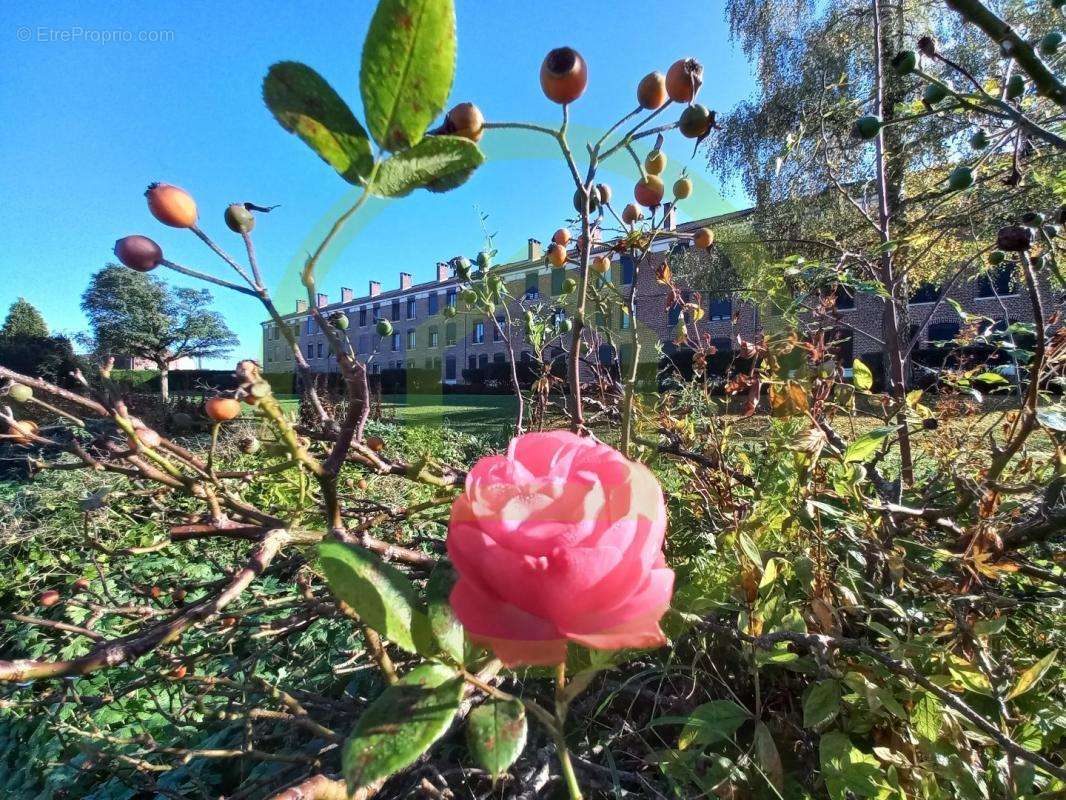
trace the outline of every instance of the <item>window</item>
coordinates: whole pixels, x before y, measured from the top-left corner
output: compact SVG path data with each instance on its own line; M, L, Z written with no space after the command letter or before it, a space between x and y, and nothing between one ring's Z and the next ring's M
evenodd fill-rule
M677 324L681 316L682 307L681 303L676 303L670 307L668 314L668 323L672 326Z
M598 352L598 357L601 365L608 366L612 365L615 360L615 348L611 345L607 343L599 345Z
M563 285L567 277L565 268L553 268L551 271L551 293L554 295L559 295L563 293Z
M424 369L428 371L432 368L432 359L428 358L426 358L424 362Z
M985 298L1010 295L1014 293L1011 285L1013 276L1013 264L1004 264L979 276L977 284L977 298Z
M718 297L711 296L709 303L709 320L729 320L732 316L732 298L728 296Z
M428 346L431 348L435 348L439 346L439 334L437 328L431 326L428 330Z
M407 299L406 308L406 319L414 319L416 312L416 298L413 296Z
M372 365L371 370L372 374L379 374L380 370L380 365L376 363Z
M452 356L448 356L445 360L445 379L454 381L456 378L456 359Z
M847 310L855 308L855 299L853 293L843 286L838 286L836 291L835 300L835 308L838 310Z
M539 296L539 282L537 272L531 272L526 274L525 281L525 298L528 300L536 300Z
M439 376L441 368L441 358L438 356L433 358L433 367L437 372Z
M478 367L483 370L488 364L488 354L481 354L478 358Z
M528 364L533 361L533 356L532 352L527 350L528 351L523 351L520 355L520 362Z
M455 323L451 322L446 324L445 331L445 342L446 346L451 346L456 344L456 327Z
M317 358L322 359L324 355L324 347L322 342L317 343Z
M553 320L554 320L554 324L557 329L566 321L567 317L565 309L555 309Z
M500 341L502 337L501 332L505 323L505 318L498 316L496 319L496 324L493 329L493 341Z
M621 283L626 284L632 284L635 270L635 264L632 257L628 255L624 255L620 257L621 273Z
M729 337L719 337L712 340L712 345L717 353L727 353L732 351L732 339Z
M470 355L468 358L468 370L475 370L477 367L477 355Z
M372 308L372 320L375 322L382 319L380 312L380 304L374 304Z
M398 321L400 318L400 303L399 299L397 299L392 301L391 306L391 321Z
M496 353L493 357L493 364L501 364L505 363L505 357L503 353Z
M365 327L367 323L367 308L364 306L359 308L359 321L358 323L360 327Z
M401 350L401 338L399 332L393 332L391 339L391 350L394 352Z
M407 348L412 349L416 347L416 331L413 329L409 329L407 332Z
M626 309L622 309L620 312L619 326L620 330L628 330L630 327L630 316Z
M446 305L449 307L455 307L457 299L457 293L456 289L448 289L446 295Z
M280 330L279 326L275 325L272 328L272 337L275 341L279 339L280 334Z
M306 327L305 332L308 334L312 334L314 331L314 325L313 318L309 316L306 319Z
M307 351L307 359L314 359L314 344L308 343L306 347Z
M938 299L939 293L939 289L935 285L925 282L923 282L912 295L909 302L913 304L930 303L934 302Z
M369 352L370 348L369 341L369 336L366 334L360 334L358 338L358 351L364 353Z
M610 328L610 321L611 317L609 308L606 310L598 310L596 316L596 323L599 328Z
M954 339L960 333L960 325L955 322L941 323L933 324L928 327L928 338L931 343L936 342L948 342Z
M482 320L474 324L471 338L473 343L479 344L484 342L485 328L485 324Z
M427 311L430 316L434 315L438 313L439 297L438 293L432 292L427 297Z
M832 348L840 363L846 369L852 367L854 359L853 335L850 330L842 329L836 329L830 333L830 340L833 344Z
M632 343L623 343L619 349L619 359L620 365L626 370L627 374L632 367L634 350Z

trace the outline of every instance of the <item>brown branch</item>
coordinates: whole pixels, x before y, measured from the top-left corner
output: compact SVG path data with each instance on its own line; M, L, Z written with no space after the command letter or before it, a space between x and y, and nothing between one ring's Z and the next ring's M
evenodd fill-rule
M20 681L88 674L105 667L111 667L134 661L159 646L174 641L188 628L214 617L249 586L255 578L263 573L283 546L292 539L287 530L273 530L252 551L245 567L236 573L223 590L213 597L200 601L167 620L144 631L100 644L87 654L71 660L53 661L28 660L0 661L0 681Z

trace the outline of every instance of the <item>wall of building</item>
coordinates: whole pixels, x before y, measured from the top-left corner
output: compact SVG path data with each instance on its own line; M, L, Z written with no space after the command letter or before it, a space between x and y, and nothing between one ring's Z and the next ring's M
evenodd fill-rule
M507 340L496 332L492 319L454 299L459 283L438 266L439 280L375 294L374 281L368 295L355 299L347 289L341 302L330 304L320 295L319 306L326 316L339 310L349 316L348 338L359 357L368 362L372 374L391 368L437 369L446 383L461 383L463 370L509 359ZM670 306L668 289L657 281L657 270L673 248L687 244L683 237L659 243L638 270L636 288L641 362L655 364L673 352L678 315ZM573 314L573 301L563 302L557 291L565 274L546 265L537 242L530 240L530 258L501 267L511 294L521 299L511 305L511 346L519 359L531 356L521 323L524 308L536 306ZM688 320L687 330L724 352L735 347L738 336L752 341L759 333L758 313L753 305L701 292L702 320ZM630 271L615 254L610 272L600 287L600 294L614 300L606 317L591 309L587 316L596 358L620 354L624 364L630 360L632 334L618 301L628 295ZM839 336L852 339L843 352L845 360L881 352L881 321L884 301L875 295L859 293L850 304L846 299L838 304ZM988 295L988 286L974 280L956 285L950 295L970 312L1001 320L1005 311L1012 321L1029 319L1028 301L1012 284L998 297ZM908 320L912 333L923 327L922 343L954 337L961 321L951 303L912 302ZM306 308L286 318L298 336L299 347L316 372L338 372L337 361ZM263 323L263 359L266 372L284 372L296 369L291 350L272 322ZM568 335L551 342L544 355L549 358L570 351ZM383 339L374 332L377 319L388 319L393 324L394 334ZM458 314L449 320L440 313L449 302L457 302ZM682 232L708 223L702 221L679 226ZM400 273L401 287L410 280L406 273ZM572 266L564 277L577 277Z

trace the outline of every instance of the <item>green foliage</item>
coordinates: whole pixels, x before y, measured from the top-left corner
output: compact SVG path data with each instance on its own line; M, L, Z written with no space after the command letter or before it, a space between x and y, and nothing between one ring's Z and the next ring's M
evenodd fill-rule
M50 335L46 323L37 308L20 296L9 308L8 313L0 330L0 339L8 339L20 337L37 338L46 338Z
M82 297L82 308L89 320L97 353L144 357L162 368L183 357L220 357L231 351L238 341L219 313L208 309L212 299L209 291L182 287L174 288L157 278L116 265L109 265L93 275Z
M445 185L450 189L463 183L485 159L476 144L467 139L453 136L434 136L425 139L410 149L402 151L383 162L374 185L374 191L382 196L391 197L403 196L418 188L436 185Z
M413 147L421 141L430 123L444 108L454 78L456 44L454 7L451 0L381 0L377 6L363 47L360 74L360 88L370 132L383 149L395 152Z
M351 792L389 776L412 763L447 731L459 707L463 692L463 680L453 670L441 665L426 664L417 667L402 677L399 682L389 687L361 715L344 747L343 760L344 774Z
M349 605L367 625L410 653L418 652L415 639L420 635L424 636L428 626L424 613L416 607L417 603L415 589L403 573L373 553L338 542L323 542L319 548L319 559L331 588L337 597Z
M498 700L493 699L485 702L470 713L468 724L468 746L477 763L490 774L494 780L507 770L516 760L525 746L527 735L527 723L525 709L521 702L514 700Z
M349 183L358 184L365 182L370 172L373 160L366 132L343 100L321 76L310 67L296 62L280 62L270 68L263 84L264 101L282 127L298 136Z

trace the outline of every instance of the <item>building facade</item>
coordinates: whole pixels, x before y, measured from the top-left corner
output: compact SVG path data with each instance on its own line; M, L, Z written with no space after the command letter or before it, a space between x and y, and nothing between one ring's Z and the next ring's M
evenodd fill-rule
M517 323L499 332L491 317L465 307L460 299L461 285L446 262L436 264L436 280L413 285L411 273L400 272L396 289L383 291L380 281L370 280L367 294L357 298L351 289L343 288L339 301L331 302L326 294L317 295L317 305L326 317L338 311L349 316L347 335L359 358L368 362L371 375L391 369L419 369L437 373L444 384L464 383L464 371L509 361L512 350L519 361L535 357L522 329L522 308L538 307L561 319L572 312L561 289L566 278L576 277L573 265L557 270L546 264L540 241L529 239L526 258L497 267L517 301L510 310ZM668 291L657 279L657 268L678 248L690 248L689 232L701 227L728 224L744 212L679 225L657 239L648 258L637 268L627 256L612 255L611 269L599 287L599 296L627 297L636 273L638 332L642 363L658 364L661 355L675 352L674 335L683 308L671 304ZM704 314L698 322L689 321L688 330L710 340L720 353L732 351L739 337L753 341L759 334L759 317L755 306L738 300L729 292L716 292L695 286L687 296L699 292ZM882 352L881 327L884 300L873 294L859 293L853 296L840 293L835 310L843 364ZM967 312L1012 321L1031 319L1027 298L1019 296L1008 275L959 283L950 294ZM921 334L916 351L929 342L949 340L958 334L962 320L950 302L937 303L937 290L921 286L912 298L909 314L910 334ZM596 360L606 364L618 359L624 364L631 363L632 324L617 301L603 311L586 314ZM337 360L303 301L298 301L296 310L284 317L314 372L338 372ZM293 372L296 368L290 345L272 321L262 322L264 370L269 373ZM560 359L569 348L568 336L561 336L546 348L545 358ZM388 338L376 335L377 320L390 320L394 331ZM443 313L447 306L457 307L452 318Z

